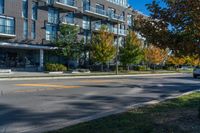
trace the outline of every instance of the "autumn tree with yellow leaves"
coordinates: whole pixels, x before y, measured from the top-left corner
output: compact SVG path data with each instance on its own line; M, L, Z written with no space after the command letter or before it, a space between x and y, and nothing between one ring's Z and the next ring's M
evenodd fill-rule
M94 34L93 36L91 50L92 50L91 52L91 56L94 61L97 62L101 63L101 69L103 72L103 65L107 63L109 61L113 59L114 59L114 58L116 54L116 47L114 45L114 37L113 33L108 32L107 28L106 26L102 26L98 33Z
M176 68L176 69L180 67L178 66L184 65L186 62L186 58L183 56L175 56L173 55L169 57L167 61L167 63L175 66Z
M145 48L144 52L145 54L145 61L149 64L154 65L154 70L155 68L155 66L160 64L163 63L168 55L168 51L164 49L162 49L153 45L148 46L150 47Z

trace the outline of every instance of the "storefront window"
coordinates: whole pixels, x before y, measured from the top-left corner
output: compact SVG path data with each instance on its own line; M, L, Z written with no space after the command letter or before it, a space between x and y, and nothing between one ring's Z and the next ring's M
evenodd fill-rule
M0 48L0 68L26 68L24 69L29 68L35 68L39 66L39 50L26 50L26 51L19 49L15 50L17 49L10 49Z

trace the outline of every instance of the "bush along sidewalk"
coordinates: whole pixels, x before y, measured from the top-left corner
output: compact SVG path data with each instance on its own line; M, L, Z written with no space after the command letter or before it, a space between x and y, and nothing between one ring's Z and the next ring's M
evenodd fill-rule
M62 64L52 63L49 63L45 64L45 71L51 72L55 72L62 71L62 72L67 71L67 67L66 66Z

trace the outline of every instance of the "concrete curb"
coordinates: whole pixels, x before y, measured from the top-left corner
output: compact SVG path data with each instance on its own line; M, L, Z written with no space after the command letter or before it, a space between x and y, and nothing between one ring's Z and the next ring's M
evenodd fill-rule
M140 77L149 76L168 76L172 75L170 76L177 75L183 75L183 73L165 73L163 74L144 74L128 75L111 75L95 76L59 76L55 77L57 76L53 77L55 76L49 77L21 77L15 78L17 77L13 78L12 77L4 78L0 78L0 82L1 81L13 80L11 81L19 80L43 80L58 79L85 79L100 78L115 78L130 77L135 77L142 76Z
M62 122L64 121L57 122L60 124L50 124L47 126L41 126L42 129L34 128L29 129L19 132L20 133L42 133L50 131L52 131L60 129L71 126L85 122L86 122L97 119L105 117L112 115L114 115L122 113L128 111L132 109L146 106L151 105L157 104L165 101L168 100L180 97L182 96L191 94L196 92L200 92L200 88L199 90L196 90L184 93L180 95L172 96L162 99L158 100L154 100L147 102L140 103L131 105L117 110L110 110L106 112L100 113L92 116L86 117L79 119L68 122Z

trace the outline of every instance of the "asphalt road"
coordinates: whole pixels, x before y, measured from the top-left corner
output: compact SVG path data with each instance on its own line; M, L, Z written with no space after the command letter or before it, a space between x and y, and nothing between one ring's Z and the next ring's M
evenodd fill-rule
M191 75L183 74L177 74L179 75L163 76L145 76L117 78L104 78L82 79L44 80L10 81L0 81L0 133L39 133L45 131L63 127L81 121L80 119L85 120L92 118L94 116L111 111L120 110L128 106L149 101L163 99L170 96L175 96L193 90L200 89L200 79L193 79Z

